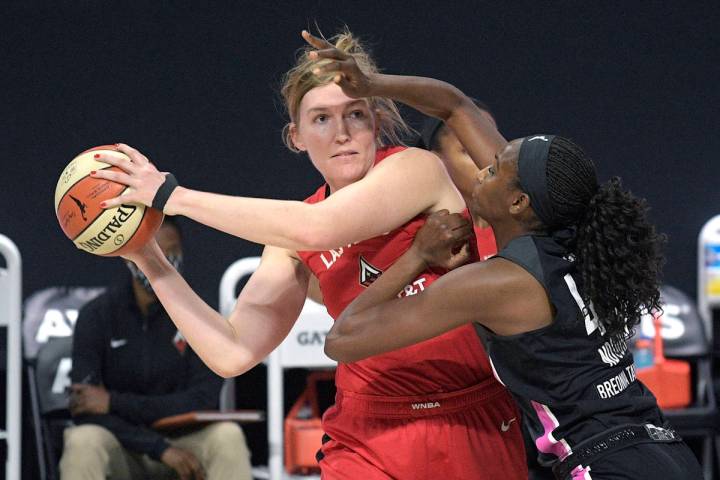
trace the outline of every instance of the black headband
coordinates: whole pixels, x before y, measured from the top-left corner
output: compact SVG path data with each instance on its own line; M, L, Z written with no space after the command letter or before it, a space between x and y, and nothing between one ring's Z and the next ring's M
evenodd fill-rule
M532 209L543 224L550 228L554 227L553 212L550 198L547 189L547 175L546 171L549 148L555 136L542 134L525 137L521 143L518 160L518 170L519 182L522 189L529 196Z

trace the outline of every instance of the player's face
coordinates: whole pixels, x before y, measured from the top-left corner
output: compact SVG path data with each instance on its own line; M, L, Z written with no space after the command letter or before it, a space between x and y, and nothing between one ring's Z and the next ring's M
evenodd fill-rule
M344 94L341 88L335 84L329 84L311 89L301 100L298 115L298 122L294 125L292 139L297 148L308 153L312 162L328 183L333 191L344 187L363 178L373 166L376 152L376 121L365 99L353 99Z
M510 208L519 191L517 187L517 161L521 140L513 140L504 147L495 157L494 163L479 172L472 194L472 201L470 207L472 213L490 222L508 217Z

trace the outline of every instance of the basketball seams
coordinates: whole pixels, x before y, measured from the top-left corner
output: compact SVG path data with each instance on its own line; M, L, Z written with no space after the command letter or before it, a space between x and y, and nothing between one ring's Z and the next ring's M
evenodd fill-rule
M131 243L136 234L140 231L140 226L145 217L148 212L149 207L145 207L139 223L137 227L130 236L129 239L120 246L111 252L103 254L103 256L116 256L122 254L121 250L127 248Z
M70 190L71 190L79 183L84 180L88 178L94 178L88 175L86 175L80 178L67 188L55 205L56 214L60 205L68 194ZM108 166L101 168L96 169L98 170L105 170L114 167L110 165L106 165ZM120 168L118 171L122 171ZM117 183L116 181L112 183Z
M124 203L117 207L106 209L99 207L102 201L126 194L130 188L121 183L94 178L89 172L104 170L121 171L121 169L96 159L95 154L100 153L113 158L128 158L125 154L116 150L111 146L99 146L85 151L78 155L66 166L57 182L55 192L55 206L56 216L65 235L70 238L78 249L100 256L118 256L137 249L152 239L162 222L163 214L158 211L137 203Z
M126 155L120 152L109 150L95 150L82 153L74 158L63 171L60 176L56 185L55 194L55 209L57 210L60 200L70 188L83 178L89 176L90 172L94 170L102 170L113 167L105 162L94 159L95 152L101 152L107 155L120 158L128 158ZM118 168L117 171L123 171Z
M87 229L93 225L95 221L99 219L102 215L109 211L114 211L118 209L115 207L111 209L104 209L99 212L95 217L87 220L85 227L81 230L73 237L68 237L74 241L84 233ZM120 195L124 194L128 189L128 187L118 194Z
M63 219L61 217L61 213L64 215L68 208L63 208L65 203L69 203L68 196L70 196L74 189L79 188L80 184L85 181L89 183L93 180L97 181L98 180L88 175L83 177L68 188L61 198L56 208L56 216L67 236L72 239L77 236L76 234L73 238L65 229L62 224ZM116 192L112 194L111 199L115 196L124 194L128 187L125 186L116 182L108 182L120 187L125 187L122 191ZM91 219L85 219L86 223L91 224L98 216L102 214L102 210ZM111 165L105 168L113 168Z
M112 246L113 239L119 234L132 236L135 230L140 228L140 220L144 217L145 205L131 203L133 204L124 204L120 206L105 210L101 215L96 218L92 225L93 229L85 228L81 234L76 237L73 241L78 248L87 252L99 255L103 255L111 253L117 249ZM109 233L104 233L108 238L104 240L96 238L101 235L106 227L98 228L104 225L109 227L115 216L115 220L119 219L129 208L135 209L131 212L129 212L124 221L120 221L118 226L116 224L114 229L109 229ZM95 248L90 249L81 247L80 244L93 245ZM127 243L127 241L123 241L121 246Z

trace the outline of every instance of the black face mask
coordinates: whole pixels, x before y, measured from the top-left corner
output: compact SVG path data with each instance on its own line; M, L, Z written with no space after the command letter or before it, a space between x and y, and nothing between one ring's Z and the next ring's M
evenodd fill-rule
M150 282L143 272L133 263L126 260L126 264L131 273L133 279L137 280L147 292L154 295L154 292L150 283ZM167 259L179 273L182 273L183 262L183 258L182 254L171 254L166 256Z

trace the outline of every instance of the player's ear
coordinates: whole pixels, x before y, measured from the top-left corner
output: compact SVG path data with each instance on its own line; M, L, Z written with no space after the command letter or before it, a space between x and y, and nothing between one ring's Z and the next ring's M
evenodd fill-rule
M288 132L290 141L293 147L299 151L308 151L305 145L302 141L302 139L296 124L295 122L291 122L288 126Z

